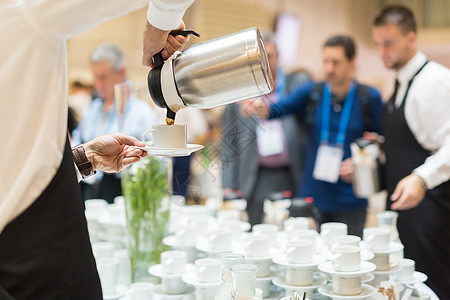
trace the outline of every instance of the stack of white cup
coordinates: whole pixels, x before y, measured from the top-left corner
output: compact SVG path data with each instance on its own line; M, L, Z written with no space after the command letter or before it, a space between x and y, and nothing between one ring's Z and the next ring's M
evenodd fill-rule
M336 245L331 248L333 253L332 262L333 268L338 272L353 272L361 270L360 248L356 246L348 245ZM332 280L333 292L340 295L356 295L361 293L362 289L361 274L353 276L343 276L336 274L332 274Z
M271 243L270 236L266 234L258 232L254 232L246 237L244 241L245 262L248 264L254 265L258 267L258 270L256 276L256 287L262 290L263 297L269 297L270 293L270 286L272 278L271 273L272 260L270 252Z

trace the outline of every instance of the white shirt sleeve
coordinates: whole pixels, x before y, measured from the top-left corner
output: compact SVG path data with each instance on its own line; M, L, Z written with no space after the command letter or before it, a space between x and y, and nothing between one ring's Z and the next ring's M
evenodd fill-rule
M446 68L430 61L429 66L423 70L424 74L419 74L415 81L416 85L411 87L410 93L411 97L405 107L405 116L409 127L421 146L432 153L423 164L416 168L414 172L423 178L428 188L431 189L446 181L450 180L450 71Z
M81 182L82 178L81 172L79 170L76 164L75 163L74 161L74 166L76 173L78 183L79 182Z
M56 0L23 0L23 7L24 12L28 17L29 22L31 22L43 32L43 35L48 35L63 38L67 38L90 29L104 22L138 9L147 5L149 0Z
M183 16L188 7L195 1L193 0L150 0L147 16L149 23L158 28L164 30L170 30L175 29L179 26Z

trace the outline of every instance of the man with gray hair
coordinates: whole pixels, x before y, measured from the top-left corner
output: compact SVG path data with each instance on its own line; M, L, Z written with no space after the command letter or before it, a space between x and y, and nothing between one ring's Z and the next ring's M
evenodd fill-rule
M103 43L96 47L92 52L90 58L91 70L94 77L94 86L99 98L94 99L83 113L82 118L77 129L73 131L72 145L76 145L90 140L98 136L115 132L119 132L139 138L141 137L144 131L150 128L153 124L157 123L157 116L148 104L132 96L124 103L124 107L119 108L116 102L114 88L116 84L127 82L126 73L126 65L124 57L120 49L115 45L111 43ZM98 198L104 199L111 203L115 197L122 194L120 175L99 172L97 174L82 182L83 199Z

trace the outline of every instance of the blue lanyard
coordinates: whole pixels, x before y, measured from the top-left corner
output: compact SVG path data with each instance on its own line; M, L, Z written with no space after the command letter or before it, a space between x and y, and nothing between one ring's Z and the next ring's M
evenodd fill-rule
M275 92L278 97L282 97L284 93L285 85L285 74L281 68L277 68L277 75L276 90Z
M336 138L336 145L340 146L344 145L345 140L346 132L355 95L356 86L353 81L346 97L341 116L339 123L338 132ZM329 144L330 128L331 100L331 89L328 84L325 84L323 91L322 109L321 136L320 137L321 143Z

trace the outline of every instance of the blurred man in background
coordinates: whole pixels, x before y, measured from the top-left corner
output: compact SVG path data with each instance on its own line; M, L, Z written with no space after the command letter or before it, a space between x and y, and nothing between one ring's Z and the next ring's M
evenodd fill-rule
M363 136L364 132L369 130L379 132L380 128L382 103L380 94L376 89L356 82L354 78L356 59L356 48L352 38L347 36L333 36L326 41L323 48L323 58L326 81L317 83L309 82L299 87L275 103L270 104L259 101L249 102L249 106L243 111L247 114L255 114L263 118L273 119L292 114L296 115L306 127L307 133L304 174L297 196L302 197L312 197L318 212L318 223L333 222L342 222L348 224L348 234L361 236L365 224L366 216L367 200L355 196L352 186L353 174L353 166L351 158L350 143Z
M396 72L396 80L395 91L384 109L383 116L383 133L385 137L386 171L386 185L388 193L387 208L399 211L397 226L400 239L404 246L404 257L415 260L417 269L429 275L427 283L441 299L450 299L450 185L450 70L434 62L428 62L426 56L417 50L417 31L415 18L411 10L402 6L392 6L386 8L377 15L373 22L372 34L380 56L385 66Z
M239 104L231 104L226 107L223 118L223 124L221 153L222 165L222 180L225 198L231 194L237 194L247 200L247 211L251 225L262 223L263 219L263 207L264 201L271 193L288 191L287 198L296 192L302 169L303 136L298 121L294 115L275 120L262 120L253 116L242 116ZM264 33L263 38L273 78L275 83L274 92L261 97L261 101L268 104L277 102L287 91L285 74L278 66L278 51L274 36L270 33Z
M116 45L109 43L103 43L93 50L90 57L91 69L94 79L94 84L98 97L92 101L84 111L80 122L77 129L73 131L72 141L72 145L76 145L90 140L98 136L115 132L120 132L140 139L143 133L157 123L157 117L149 105L143 101L136 98L136 95L132 93L128 99L118 99L119 95L115 95L115 85L121 83L127 83L125 59L122 52ZM99 172L96 175L82 182L83 199L100 198L112 203L116 196L122 195L121 182L120 174L110 174Z

